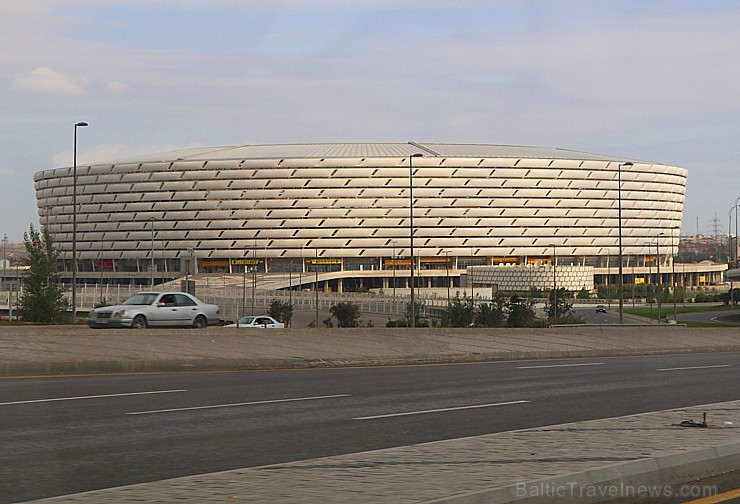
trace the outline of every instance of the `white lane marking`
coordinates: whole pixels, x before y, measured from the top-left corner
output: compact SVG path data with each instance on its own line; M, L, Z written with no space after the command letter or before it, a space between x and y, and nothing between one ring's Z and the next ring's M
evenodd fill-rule
M493 403L476 405L435 409L396 413L361 417L353 418L353 420L365 420L385 418L432 413L480 408L482 408L517 404L529 403L531 401L521 400L517 401L513 401L497 403Z
M698 366L686 367L666 368L662 368L656 370L658 371L668 371L683 370L706 369L715 368L732 367L732 365L710 365L708 366Z
M308 397L295 398L271 400L258 401L239 403L223 404L203 406L178 408L157 410L134 412L125 413L128 415L139 415L161 413L175 412L197 410L234 407L243 406L268 404L290 402L315 400L345 397L349 397L349 394L339 394L335 395L331 395Z
M592 363L587 363L569 364L547 365L525 366L518 366L517 369L527 369L548 368L571 367L585 366L589 366L604 365L604 362L596 362Z
M8 402L0 403L0 406L48 402L63 401L89 399L117 397L156 394L172 393L181 392L187 392L183 389L176 389L174 390L162 390L158 391L136 392L129 393L107 394L99 395L79 396L44 399Z

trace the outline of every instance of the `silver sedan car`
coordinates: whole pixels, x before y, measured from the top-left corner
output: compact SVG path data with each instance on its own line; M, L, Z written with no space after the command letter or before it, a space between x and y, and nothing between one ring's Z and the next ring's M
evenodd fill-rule
M182 292L142 292L131 297L120 305L100 307L91 311L88 320L88 325L92 328L123 327L135 328L158 327L185 327L202 328L212 325L217 325L220 321L220 312L218 306L204 303L192 295Z

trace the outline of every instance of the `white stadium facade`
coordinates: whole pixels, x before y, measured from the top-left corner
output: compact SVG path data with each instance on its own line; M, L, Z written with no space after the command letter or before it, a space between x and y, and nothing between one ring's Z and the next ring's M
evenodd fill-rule
M237 273L256 270L264 275L320 272L322 289L340 291L408 286L413 211L413 246L419 287L458 285L470 266L542 266L556 260L557 266L593 267L595 283L617 282L620 224L621 228L624 283L661 281L655 277L659 265L668 273L677 252L688 171L681 167L560 149L530 147L407 142L395 143L255 145L190 149L75 167L68 167L36 172L34 179L41 224L49 228L60 251L63 276L69 280L75 242L79 282L108 281L146 285L155 276L158 283L196 273ZM689 285L721 280L721 270L685 268L678 282ZM662 277L667 286L672 278Z

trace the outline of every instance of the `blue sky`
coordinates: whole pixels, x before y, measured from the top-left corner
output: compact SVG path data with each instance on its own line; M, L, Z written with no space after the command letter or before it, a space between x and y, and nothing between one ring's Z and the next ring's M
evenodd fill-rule
M521 0L377 0L262 1L240 0L10 0L0 3L0 107L3 112L0 139L0 232L19 242L30 223L37 223L32 177L38 170L71 165L73 123L84 120L91 125L78 133L78 160L87 163L185 147L256 143L422 141L530 145L573 149L682 166L689 170L683 234L710 233L716 215L721 233L727 230L729 209L740 192L737 156L740 133L740 52L740 1Z

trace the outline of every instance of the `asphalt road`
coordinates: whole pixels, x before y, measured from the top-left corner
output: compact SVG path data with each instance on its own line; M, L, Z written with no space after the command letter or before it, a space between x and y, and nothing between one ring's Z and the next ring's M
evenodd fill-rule
M255 372L68 377L0 380L0 461L0 502L13 502L167 478L475 435L740 399L740 353L572 360L504 362L446 365Z

